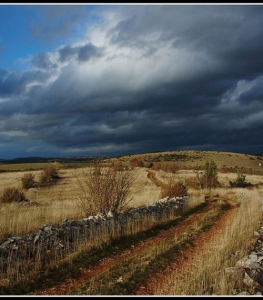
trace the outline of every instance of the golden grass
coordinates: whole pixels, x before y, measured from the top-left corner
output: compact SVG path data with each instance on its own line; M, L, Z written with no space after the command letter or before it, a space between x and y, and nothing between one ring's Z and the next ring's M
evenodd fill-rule
M78 205L78 199L84 196L79 183L82 183L85 187L85 168L79 169L60 169L59 172L60 179L51 186L34 188L25 191L25 195L30 201L39 203L39 206L30 206L26 204L12 203L3 204L0 208L0 241L4 236L9 235L17 236L30 232L36 232L38 228L45 224L51 225L62 222L65 219L76 219L85 217L85 215ZM137 168L137 177L131 190L132 201L129 203L129 207L137 207L142 205L151 204L159 200L160 188L156 187L153 182L148 179L146 170L142 168ZM0 195L6 187L21 187L21 179L27 172L0 173ZM37 182L42 171L30 171L34 175Z
M231 289L237 286L238 282L229 281L220 271L226 267L233 266L236 260L244 256L251 240L254 230L258 230L259 222L262 218L262 203L263 189L261 185L257 188L247 189L240 188L234 189L227 188L230 180L235 180L237 175L233 173L219 173L218 178L223 188L202 191L190 188L188 190L190 198L188 210L203 202L205 195L210 194L229 198L241 204L234 218L221 237L216 241L212 251L205 255L200 257L200 261L207 264L198 264L193 273L186 274L183 283L175 280L176 274L172 274L162 286L158 287L157 294L174 295L196 295L209 294L213 285L213 293L221 295L231 294ZM80 184L86 182L85 174L86 168L66 169L61 168L59 172L60 179L50 186L30 189L25 192L26 197L32 202L38 202L39 206L17 203L5 203L0 206L0 243L8 236L17 236L31 232L37 232L38 228L45 224L52 225L62 222L66 218L70 220L85 217L84 212L79 209L78 202L83 193ZM232 153L193 151L177 151L168 153L188 154L194 156L202 155L202 159L182 162L186 165L204 164L206 160L215 160L219 167L224 165L231 166L258 168L258 162L255 157ZM137 177L131 190L132 201L129 203L129 207L137 207L146 204L150 205L160 199L161 188L156 186L147 176L146 168L136 168ZM0 195L6 187L22 187L21 179L28 171L0 173ZM187 178L195 176L195 172L191 170L179 170L176 174L156 171L156 177L164 182L169 182L170 178L184 182ZM246 175L246 181L254 184L262 184L262 175ZM35 176L35 181L39 180L41 171L35 170L30 172ZM130 224L131 230L136 232L139 224ZM231 253L238 253L234 259L230 260ZM148 157L160 155L158 152L154 154L148 154ZM145 223L150 222L146 218Z
M222 234L215 237L213 244L209 252L200 253L198 258L193 268L182 274L177 270L173 271L160 286L157 287L156 294L161 295L207 295L211 294L224 295L231 295L233 288L239 288L241 283L239 278L229 280L229 279L224 273L224 268L234 266L237 260L247 255L247 251L251 245L251 240L253 240L254 230L257 230L262 219L262 190L232 189L231 191L222 189L219 189L213 193L227 196L240 203L240 207L236 212L232 221L230 221Z
M171 179L175 179L177 181L181 181L184 183L187 178L192 177L196 177L196 172L193 170L179 170L177 173L173 174L174 173L169 173L162 171L156 171L156 177L165 182L167 182ZM218 180L223 187L229 187L229 181L233 181L237 179L237 174L235 173L220 173L219 171L218 176ZM246 176L246 182L250 182L255 185L262 184L263 184L263 179L262 175L248 174L244 176Z
M12 235L20 235L29 232L35 232L40 227L45 224L51 225L62 222L64 218L73 219L85 217L84 212L79 209L78 202L79 197L83 197L83 193L80 187L80 182L85 184L85 173L88 168L77 168L75 169L60 169L59 172L60 179L51 186L34 188L25 191L26 197L32 202L36 202L40 204L39 206L32 206L15 203L4 204L0 208L1 217L0 222L0 240L2 240L1 236ZM159 200L161 189L155 185L152 181L147 178L147 172L145 168L136 168L137 177L131 189L132 200L128 206L131 207L137 207L143 205L150 205ZM0 195L6 187L22 187L21 179L27 172L22 172L16 172L0 173ZM195 175L195 171L181 170L175 174L159 171L156 172L156 177L167 183L172 177L176 180L184 182L185 179ZM219 180L222 184L227 186L230 180L236 180L236 174L232 173L219 174ZM190 203L195 206L194 202L200 202L204 197L199 190L189 189L188 191L193 200ZM246 180L254 184L262 183L262 177L258 175L246 175ZM34 175L37 182L40 177L41 171L30 171Z
M186 158L181 158L173 160L181 166L185 166L187 169L191 169L197 165L202 166L208 161L214 160L220 170L223 166L235 168L233 167L252 169L255 174L263 174L263 166L260 167L259 164L263 162L262 157L257 157L259 156L245 154L228 152L212 151L181 150L179 151L172 151L152 153L148 153L132 155L123 156L115 159L124 163L128 164L132 158L136 158L141 159L146 163L154 162L159 161L165 161L169 155L186 155Z

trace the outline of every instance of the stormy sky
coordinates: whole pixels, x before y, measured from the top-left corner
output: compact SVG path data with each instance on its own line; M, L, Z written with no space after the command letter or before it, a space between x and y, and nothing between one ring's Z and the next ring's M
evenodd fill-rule
M200 5L160 5L156 4L140 5L72 5L0 5L0 158L8 158L34 156L117 155L162 150L208 150L227 151L254 154L263 152L263 5Z

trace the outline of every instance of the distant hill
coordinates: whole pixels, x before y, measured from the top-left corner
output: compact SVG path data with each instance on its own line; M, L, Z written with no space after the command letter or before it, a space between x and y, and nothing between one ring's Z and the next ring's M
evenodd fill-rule
M220 168L224 166L231 167L235 167L258 168L260 163L263 163L263 153L254 155L237 153L216 151L206 151L184 150L180 150L178 151L152 151L147 153L118 155L115 157L77 156L61 157L26 157L24 158L20 157L12 159L0 159L0 164L9 164L32 163L46 163L50 162L69 163L91 162L92 160L100 158L105 159L109 158L129 164L129 162L132 158L136 157L144 161L146 165L150 163L174 161L183 166L189 167L193 167L197 165L203 165L207 161L214 160Z
M260 163L263 163L263 157L260 155L254 155L238 153L215 151L179 150L177 151L166 151L162 152L137 154L131 155L120 156L115 159L128 163L132 158L136 157L142 160L147 164L152 163L164 162L175 161L180 165L188 168L192 168L197 165L201 166L205 164L206 161L214 160L219 168L226 167L242 167L247 168L258 169Z
M64 163L69 162L73 162L71 163L78 162L85 162L90 161L95 159L97 157L27 157L23 158L5 159L0 159L0 163L5 164L10 164L29 163L38 163L57 162Z

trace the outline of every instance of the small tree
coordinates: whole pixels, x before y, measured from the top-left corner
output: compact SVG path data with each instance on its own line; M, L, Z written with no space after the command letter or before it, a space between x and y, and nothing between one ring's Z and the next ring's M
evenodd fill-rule
M218 181L218 169L216 164L213 160L209 162L207 160L204 166L204 170L201 174L198 170L197 173L197 179L201 188L206 188L211 189L220 186L220 184Z
M80 183L82 190L84 194L84 197L80 198L80 205L87 215L89 214L100 213L106 214L110 211L114 213L122 211L133 198L129 198L131 190L130 190L132 185L136 179L134 171L123 168L122 169L116 168L112 165L106 167L99 161L95 163L93 168L90 168L89 172L85 174L86 179L85 186Z

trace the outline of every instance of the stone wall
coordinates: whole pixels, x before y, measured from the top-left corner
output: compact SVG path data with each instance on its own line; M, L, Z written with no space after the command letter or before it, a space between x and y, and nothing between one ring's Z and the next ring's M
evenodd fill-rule
M110 212L106 215L99 214L78 220L65 220L61 223L54 226L43 225L35 234L27 234L19 237L15 236L8 239L0 245L0 272L5 273L10 266L14 268L19 265L24 268L28 268L28 262L35 264L41 261L42 267L46 259L46 264L55 255L57 259L61 258L77 249L78 245L85 243L96 246L100 246L111 241L124 235L131 235L150 228L165 221L173 220L184 212L189 197L178 197L170 198L166 197L153 204L136 208L132 208L122 213L114 215Z
M233 290L234 295L263 295L263 227L261 227L259 231L254 233L257 238L252 248L247 256L241 259L236 262L235 267L229 267L224 270L226 275L231 280L242 280L243 286L243 290Z

